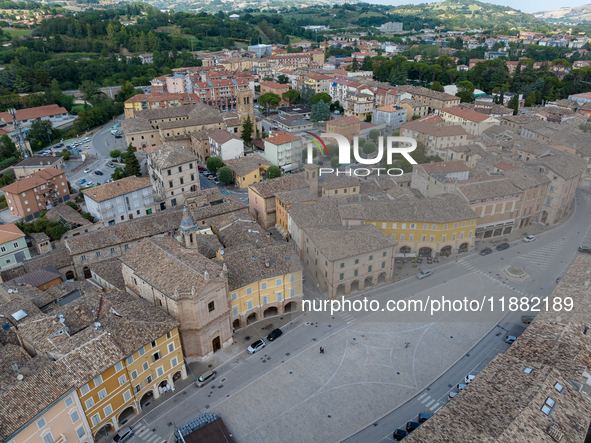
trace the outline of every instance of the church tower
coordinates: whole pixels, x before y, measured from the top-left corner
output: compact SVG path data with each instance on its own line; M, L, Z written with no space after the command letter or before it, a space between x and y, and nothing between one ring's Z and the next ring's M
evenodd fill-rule
M304 177L309 186L309 191L312 196L317 197L318 195L318 166L314 164L304 164Z
M178 240L187 248L198 248L197 235L198 237L197 229L194 224L189 214L187 207L185 206L183 210L183 215L179 229L179 235Z
M253 100L253 96L252 92L248 86L241 86L236 88L236 107L237 113L241 121L244 122L249 115L254 126L256 121L254 115Z

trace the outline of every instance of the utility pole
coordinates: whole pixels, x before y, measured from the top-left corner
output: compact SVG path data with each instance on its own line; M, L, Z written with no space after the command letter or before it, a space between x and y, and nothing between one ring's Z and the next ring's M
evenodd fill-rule
M13 108L7 110L12 117L13 125L16 136L17 145L21 155L21 159L29 158L29 151L27 147L23 132L19 122L16 118L16 110Z

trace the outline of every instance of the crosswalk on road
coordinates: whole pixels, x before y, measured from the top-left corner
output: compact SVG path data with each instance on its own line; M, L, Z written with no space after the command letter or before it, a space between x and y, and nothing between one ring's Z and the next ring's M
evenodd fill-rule
M558 254L563 248L567 240L566 236L559 239L547 245L528 253L521 256L520 258L524 260L537 266L542 269L547 269L554 260Z
M136 437L138 437L142 442L147 443L164 443L166 439L153 432L140 422L136 423L138 424L132 426L132 430L134 431Z
M440 409L442 405L436 400L434 399L426 393L423 393L416 399L420 402L428 409L432 412L435 412Z

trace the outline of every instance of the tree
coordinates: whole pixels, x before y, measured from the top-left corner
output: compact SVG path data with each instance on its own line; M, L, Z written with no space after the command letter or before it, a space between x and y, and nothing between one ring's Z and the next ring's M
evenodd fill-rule
M526 98L525 103L526 108L527 107L531 107L535 105L536 103L536 93L533 91L532 90Z
M340 165L338 156L335 156L331 158L330 162L331 166L333 169L337 169Z
M241 137L243 141L247 144L250 144L252 140L253 130L253 125L251 120L250 115L248 115L242 126Z
M461 98L461 102L470 103L474 102L474 85L470 81L466 80L467 81L462 81L457 83L458 91L456 96Z
M388 82L392 85L402 85L406 83L408 76L408 72L402 63L397 63L391 70L388 78Z
M418 114L413 114L412 117L412 121L416 120L418 119L422 117Z
M282 74L277 77L277 82L281 84L287 84L289 81L288 77L283 74Z
M226 184L231 183L233 179L233 174L232 170L228 167L225 166L220 168L217 172L217 176L219 181Z
M332 156L336 155L336 154L338 150L338 146L337 146L333 144L327 144L326 147L328 156L332 157Z
M281 176L281 171L279 167L275 165L271 165L267 170L267 178L270 179L276 178Z
M120 150L114 149L116 150L111 150L109 154L111 158L116 159L120 158L122 156L122 152Z
M293 89L291 89L281 95L283 100L288 100L291 106L292 105L297 104L300 100L300 93Z
M368 155L373 153L376 149L376 144L372 141L366 141L364 145L363 146L363 152Z
M317 103L312 105L311 109L310 120L313 121L326 121L330 119L330 106L322 100Z
M126 177L126 175L123 169L119 167L118 167L116 168L115 168L112 174L112 177L114 181L117 181L118 180Z
M270 92L267 92L259 97L258 101L259 105L263 106L266 110L266 111L268 115L269 109L273 109L277 107L281 99L278 95Z
M124 164L125 162L124 172L126 176L141 176L141 170L139 162L135 154L133 147L130 143L125 153L125 159Z
M60 153L65 161L69 160L70 156L71 156L70 151L66 150L68 149L63 149Z
M302 162L307 162L308 148L304 148L302 151ZM318 156L318 151L317 149L312 147L312 157L315 158Z
M357 72L359 69L359 63L356 57L355 57L351 65L351 71L353 72Z
M19 155L16 145L8 135L4 134L0 138L0 142L2 145L0 149L0 153L3 159L14 157L18 157Z
M510 100L509 99L508 106L509 108L513 109L513 115L517 115L519 111L519 101L518 94L514 94Z
M456 68L451 68L446 71L446 73L450 79L450 83L453 84L459 73Z
M369 138L375 142L377 142L378 138L380 135L380 131L377 129L371 129L369 133Z
M217 170L223 166L223 163L221 159L217 157L209 157L206 161L206 166L209 172L213 173L211 174L216 174Z
M311 101L312 98L315 94L315 90L310 86L306 84L301 88L300 93L300 103L304 105L310 106L312 104Z
M98 85L94 81L90 80L84 80L80 86L79 85L79 89L83 94L83 99L88 103L93 104L94 100L93 101L94 97L99 91ZM85 107L87 106L85 102Z
M332 99L330 95L326 93L317 93L312 97L311 102L312 104L316 104L321 100L325 103L331 103Z
M430 74L431 72L432 78L432 82L435 82L435 80L439 74L441 74L444 70L442 66L438 64L434 64L434 65L429 66L428 70Z
M432 90L440 92L444 92L444 88L443 87L439 81L434 81L430 88ZM437 66L439 66L438 64Z
M60 134L53 128L53 124L50 120L46 119L37 118L31 123L31 127L28 129L27 136L27 140L36 143L31 143L34 151L36 148L40 148L49 144L51 144L51 140L55 140Z

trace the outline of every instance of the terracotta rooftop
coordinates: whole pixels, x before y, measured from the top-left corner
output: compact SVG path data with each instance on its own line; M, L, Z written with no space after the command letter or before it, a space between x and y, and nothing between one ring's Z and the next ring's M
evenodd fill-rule
M453 136L467 136L467 134L463 127L459 125L441 126L428 122L417 121L409 122L402 125L401 128L438 137Z
M59 278L62 278L62 274L53 266L47 266L47 267L32 271L22 276L16 278L12 280L5 282L6 285L11 286L24 286L29 285L34 287L38 287Z
M469 201L484 200L488 198L492 200L496 197L513 196L521 193L521 190L514 185L509 179L503 179L501 180L492 180L470 183L459 183L458 187Z
M467 165L463 160L451 160L453 161L433 162L429 163L421 164L421 166L428 174L433 174L444 173L442 174L469 171L470 169Z
M53 105L49 105L32 108L16 110L16 117L17 121L33 120L38 118L54 116L60 114L67 114L68 112L65 108L61 107L56 104L51 104ZM0 119L2 119L8 123L12 123L12 117L7 111L0 113Z
M490 116L473 110L462 107L448 107L446 108L442 108L439 112L445 112L463 119L470 121L479 123L490 118Z
M270 88L275 89L282 89L286 88L289 89L289 85L285 84L281 84L276 82L270 81L261 81L260 84L261 86Z
M360 226L333 226L304 228L304 231L319 250L329 261L334 261L394 246L398 243L384 233L374 225L362 225Z
M530 161L525 166L539 168L540 166L545 167L550 170L559 175L564 179L568 180L577 176L584 172L586 168L585 162L581 162L577 157L567 154L549 154Z
M44 185L49 181L60 176L66 185L65 171L52 168L46 168L32 174L28 177L22 179L12 183L0 189L1 191L16 194L30 190L37 187L37 186Z
M274 196L276 193L281 192L298 189L305 188L309 186L307 182L305 181L303 172L296 174L292 174L283 176L262 182L253 184L249 186L249 189L257 193L263 198L268 198Z
M25 234L14 224L4 224L0 226L0 244L2 244L16 240L20 238L25 237Z
M20 167L40 166L44 166L49 167L53 165L62 160L63 156L31 156L31 157L21 160L11 166L12 169Z
M390 201L376 201L339 205L339 212L343 220L386 221L437 223L448 223L479 218L462 197L452 194L442 194L436 197L423 199L406 199Z
M288 143L293 142L300 140L300 138L287 132L282 132L284 133L279 133L278 135L264 139L263 140L277 146Z
M223 267L206 258L194 249L185 249L176 239L169 237L156 238L144 239L129 252L120 258L124 265L130 267L136 275L169 297L175 299L187 297L191 298L198 293L209 283L209 279L219 279Z
M96 202L101 202L125 195L134 192L144 189L150 188L150 195L151 193L151 185L148 177L142 177L130 176L115 181L111 183L106 183L102 185L85 189L81 192L90 199Z
M347 126L351 124L360 123L360 121L357 117L353 116L347 116L349 117L345 117L338 119L333 119L327 122L327 126L329 124L336 126Z
M233 139L242 141L241 140L241 139L233 133L230 132L225 130L219 129L209 133L209 138L210 138L215 141L219 144L224 144Z
M228 167L237 175L242 177L256 170L259 170L262 165L269 166L272 164L269 161L257 154L247 156L237 159L228 160L224 161L224 165Z
M80 213L70 206L66 204L55 206L46 212L46 218L51 221L60 221L69 225L72 227L79 225L83 226L93 224L89 220L83 217Z
M153 149L149 154L152 164L161 170L188 163L193 162L196 168L197 156L190 151L178 145L170 143L166 143Z
M228 270L228 278L229 290L232 291L261 280L279 277L301 271L302 266L298 256L290 245L283 243L276 243L268 246L247 251L234 252L230 251L225 253L223 261L215 260L219 263L226 263Z

